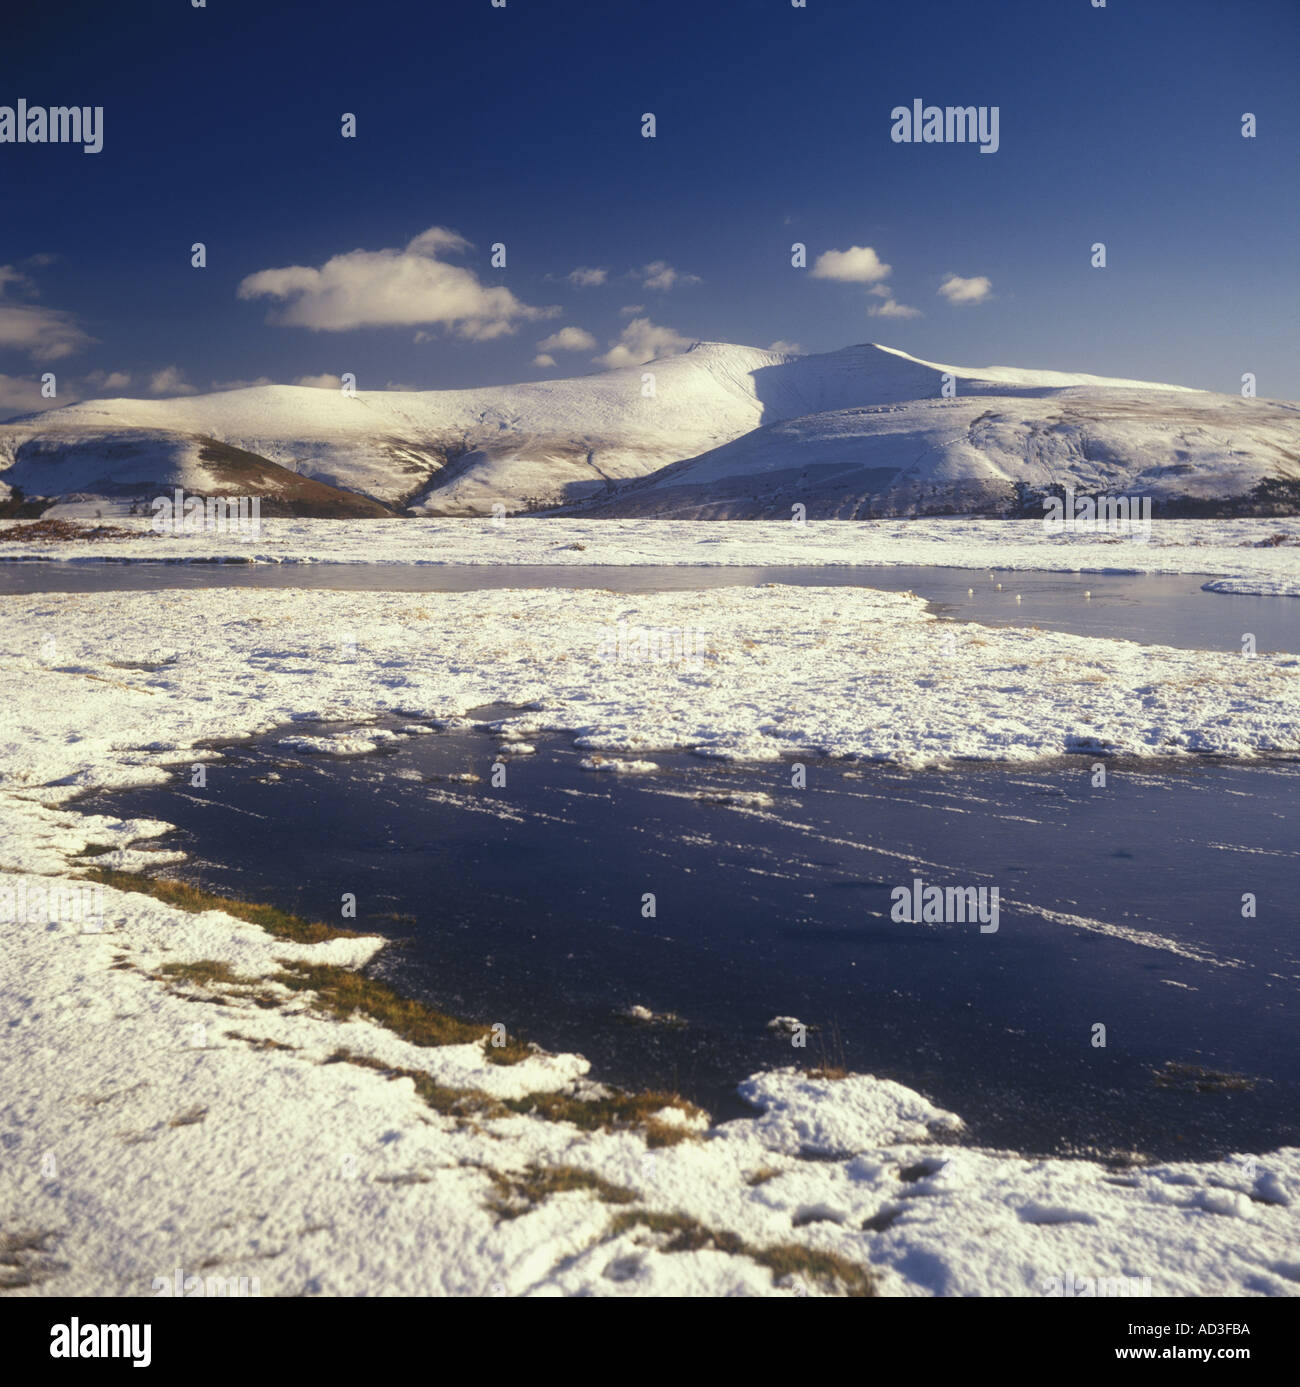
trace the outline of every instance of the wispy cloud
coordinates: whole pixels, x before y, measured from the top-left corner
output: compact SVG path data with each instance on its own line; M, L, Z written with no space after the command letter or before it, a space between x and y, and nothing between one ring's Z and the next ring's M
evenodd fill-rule
M576 287L592 287L602 285L606 282L608 275L608 269L597 267L577 267L569 273L566 277L570 283Z
M868 315L874 317L886 317L906 319L922 316L921 311L897 301L893 298L891 294L887 294L882 303L873 305L868 308Z
M664 260L655 260L632 272L633 276L641 280L643 287L650 290L665 292L678 285L687 285L702 282L700 276L680 272Z
M14 291L28 299L37 297L37 289L33 279L10 265L3 265L0 271L0 347L21 351L37 362L55 361L80 351L95 341L79 324L73 314L28 302L13 302Z
M107 372L102 370L95 370L88 373L85 379L88 384L97 391L108 392L125 389L131 384L131 377L129 373L118 371Z
M156 372L151 376L147 388L149 394L159 396L171 396L190 395L198 393L197 388L187 382L181 369L173 364Z
M0 373L0 419L15 414L32 413L73 401L69 399L49 400L42 398L40 384L36 378L18 377Z

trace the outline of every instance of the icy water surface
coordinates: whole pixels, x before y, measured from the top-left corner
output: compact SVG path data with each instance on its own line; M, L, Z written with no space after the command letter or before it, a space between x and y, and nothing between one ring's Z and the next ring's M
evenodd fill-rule
M812 587L865 587L918 593L942 616L994 625L1021 625L1188 648L1240 651L1244 633L1253 633L1257 650L1300 653L1300 598L1214 594L1202 591L1203 576L1019 572L921 566L876 567L576 566L552 565L313 565L309 564L49 563L0 563L0 593L118 591L236 587L357 591L466 591L509 588L605 589L634 593L776 583Z
M162 817L180 828L169 841L194 855L176 874L212 889L338 920L341 893L357 893L360 927L401 941L379 958L378 974L436 1006L590 1058L597 1077L628 1085L678 1088L722 1116L736 1113L735 1082L767 1065L829 1062L898 1079L964 1115L977 1141L1041 1152L1140 1152L1164 1158L1259 1151L1300 1140L1300 931L1296 901L1300 848L1289 820L1300 784L1300 764L1109 766L1105 788L1092 785L1091 756L1028 769L980 768L914 774L880 766L811 763L800 791L788 763L730 768L683 755L654 755L658 773L636 776L585 771L566 737L539 738L537 755L514 755L485 731L464 728L411 739L389 752L347 759L290 752L276 741L228 747L199 792L180 773L172 787L95 796L81 803L90 811ZM1000 927L894 922L891 887L924 883L1000 888ZM817 1026L803 1052L764 1027L779 1014ZM680 1019L648 1024L619 1016L633 1003ZM1258 914L1242 918L1243 893L1255 895ZM506 785L491 784L495 762L506 765ZM655 917L643 916L644 893L655 894ZM727 796L770 795L771 805Z

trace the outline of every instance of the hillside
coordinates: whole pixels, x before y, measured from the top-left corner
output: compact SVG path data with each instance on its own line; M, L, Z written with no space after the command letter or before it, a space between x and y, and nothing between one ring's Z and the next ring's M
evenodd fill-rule
M783 514L798 500L813 514L844 516L962 510L1002 513L1026 491L1052 484L1150 490L1175 502L1249 507L1263 485L1288 498L1300 474L1300 408L1152 383L1028 369L947 367L872 343L807 357L717 343L697 343L689 351L647 364L563 380L469 390L358 393L290 386L258 387L178 399L90 401L0 424L0 483L32 499L98 498L110 514L180 485L197 492L267 495L303 514L402 513L454 516L563 506L594 514L746 517ZM211 464L218 445L229 449L224 473ZM956 399L940 397L945 375L955 381ZM345 495L365 498L351 511Z
M1041 498L1070 488L1082 494L1151 496L1156 514L1292 514L1300 507L1300 406L1208 394L1073 388L1039 398L963 397L824 412L760 428L724 446L677 463L578 510L591 515L707 519L790 518L792 503L803 503L810 518L845 519L930 514L1043 514Z

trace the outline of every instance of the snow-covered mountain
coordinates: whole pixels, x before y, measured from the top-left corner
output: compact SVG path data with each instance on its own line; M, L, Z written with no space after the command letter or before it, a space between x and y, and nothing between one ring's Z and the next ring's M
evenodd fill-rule
M358 393L272 385L177 399L88 401L0 425L0 482L30 498L92 497L117 510L180 486L195 494L261 494L300 514L356 513L356 503L378 512L466 515L562 505L601 514L786 515L796 499L813 515L895 514L929 510L1005 511L1026 488L1141 489L1161 496L1237 502L1267 483L1285 490L1300 479L1300 406L1210 394L1169 385L1034 370L946 367L874 343L806 357L719 343L698 343L681 355L573 379L470 390ZM955 398L942 397L945 376L954 384Z
M809 517L838 519L952 513L1043 515L1042 498L1072 489L1080 495L1147 496L1165 514L1294 513L1300 510L1300 406L1204 393L1091 387L1053 391L1036 397L962 396L823 412L767 426L695 458L667 467L583 510L598 515L725 519L790 518L792 503L803 503Z

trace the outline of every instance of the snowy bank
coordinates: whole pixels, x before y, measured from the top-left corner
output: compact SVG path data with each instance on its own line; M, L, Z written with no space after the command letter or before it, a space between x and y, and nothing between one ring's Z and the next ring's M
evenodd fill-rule
M1300 593L1300 519L1155 520L1149 539L1088 532L1048 532L1040 521L951 518L857 522L812 520L800 526L785 522L533 519L263 520L258 537L225 531L183 536L152 535L147 520L113 517L114 526L139 529L141 538L62 543L0 541L0 560L207 562L221 560L257 563L620 566L876 566L921 565L1071 572L1198 574L1234 579L1247 584L1229 590Z
M1036 1159L956 1145L961 1121L901 1085L862 1074L838 1078L788 1070L758 1075L741 1088L762 1114L712 1127L668 1109L660 1126L589 1130L533 1112L531 1095L595 1096L580 1057L533 1055L514 1065L491 1065L477 1043L416 1047L366 1019L322 1016L308 993L259 980L297 963L358 965L376 946L372 939L292 946L218 911L188 913L108 887L102 931L82 932L65 924L1 924L0 992L10 1029L0 1057L0 1213L10 1294L152 1296L182 1274L203 1278L201 1293L483 1295L815 1294L870 1290L889 1295L1050 1295L1092 1281L1110 1295L1295 1294L1300 1149L1222 1162L1115 1167L1089 1161Z

